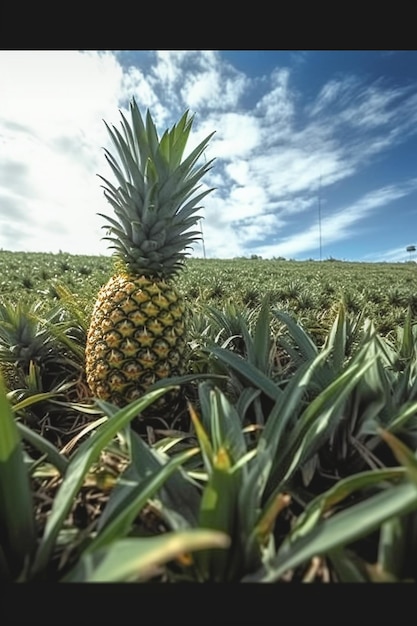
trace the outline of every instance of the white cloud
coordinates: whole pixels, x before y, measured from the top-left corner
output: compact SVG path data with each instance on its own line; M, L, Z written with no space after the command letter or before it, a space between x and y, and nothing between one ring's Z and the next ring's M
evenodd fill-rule
M254 149L260 145L262 139L258 120L250 114L230 113L217 114L213 122L216 133L213 138L211 152L215 153L217 158L229 161L240 159L250 154Z
M100 126L101 117L113 113L118 104L118 98L122 82L122 71L114 56L108 52L44 51L0 51L0 70L3 96L0 100L0 118L6 121L8 125L14 123L42 135L44 141L62 134L71 134L87 128L89 133Z
M288 136L292 129L292 122L295 110L295 101L296 97L290 87L290 72L287 68L275 70L271 76L271 89L260 99L256 105L256 109L257 113L271 120L274 128L274 137L278 139L281 135Z
M352 100L352 96L356 91L360 83L357 78L350 76L346 76L342 79L331 79L323 85L314 103L309 109L309 114L316 117L324 111L329 114L330 110L330 107L337 107L338 111L341 108L350 107Z
M9 241L6 227L13 218L13 213L23 209L26 215L24 230L25 249L55 251L65 249L96 253L103 250L100 228L96 214L104 205L96 172L104 165L101 147L109 143L102 119L113 116L118 106L123 75L121 68L111 53L63 51L42 51L4 52L0 53L0 70L5 97L0 99L0 135L3 149L0 155L0 169L15 167L21 174L12 180L0 178L0 197L5 195L14 201L13 211L2 225L0 245L9 248L20 247L21 242L14 237Z

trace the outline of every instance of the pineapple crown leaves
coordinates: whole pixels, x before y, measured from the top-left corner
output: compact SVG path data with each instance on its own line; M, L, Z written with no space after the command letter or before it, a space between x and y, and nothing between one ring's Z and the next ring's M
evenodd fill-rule
M105 183L105 195L115 209L122 215L126 214L133 218L139 205L141 209L141 217L144 225L153 225L156 216L173 219L181 210L181 214L192 207L195 213L195 205L212 190L208 190L193 199L184 208L180 207L198 188L197 183L206 172L211 168L212 160L196 170L192 170L196 162L201 155L213 133L204 140L180 165L176 165L178 154L174 159L174 166L169 161L170 150L166 150L166 155L161 155L162 150L157 151L154 155L148 156L144 167L140 152L136 152L134 159L130 151L131 147L116 129L114 134L106 124L118 152L124 171L119 166L116 160L109 152L105 151L106 158L120 186L117 188L104 178L100 176ZM163 145L163 137L158 147ZM181 147L181 156L183 150L185 146Z
M122 113L121 131L104 122L116 149L115 156L105 149L105 157L116 179L118 187L99 175L104 184L104 194L114 211L115 218L99 213L106 221L107 236L103 238L111 242L111 246L126 263L136 270L146 269L158 273L171 275L181 268L186 248L202 237L200 231L190 229L201 218L196 215L201 201L213 188L198 193L199 181L212 166L214 158L198 168L197 162L203 153L214 132L206 138L182 161L194 118L187 110L176 124L159 138L155 125L148 109L144 122L134 99L130 102L131 123Z

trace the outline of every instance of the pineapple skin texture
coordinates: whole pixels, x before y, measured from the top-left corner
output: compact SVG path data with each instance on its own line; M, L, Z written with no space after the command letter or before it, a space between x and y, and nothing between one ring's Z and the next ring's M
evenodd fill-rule
M171 283L162 279L151 279L144 276L118 274L112 277L99 291L93 310L86 343L86 375L88 384L93 395L121 407L142 396L152 384L167 377L180 375L184 372L183 359L186 346L185 337L185 306L182 297ZM172 394L168 393L160 398L161 404L169 403Z

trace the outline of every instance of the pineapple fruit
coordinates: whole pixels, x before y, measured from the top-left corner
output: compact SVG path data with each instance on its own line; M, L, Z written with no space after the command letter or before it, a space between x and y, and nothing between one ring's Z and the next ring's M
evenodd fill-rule
M189 245L201 237L200 231L192 230L198 220L199 203L213 189L197 192L201 178L212 166L212 159L201 166L197 163L213 134L208 135L186 158L184 154L194 118L186 111L177 123L159 138L155 124L148 109L144 120L134 99L130 102L130 123L122 113L121 132L104 122L116 149L114 157L107 149L104 154L117 182L117 187L101 176L105 196L114 211L114 218L100 214L108 223L103 227L108 229L106 240L110 241L116 261L114 274L99 292L93 310L86 340L86 371L87 381L93 395L121 407L144 394L152 384L167 377L180 375L184 372L183 359L186 346L186 303L175 285L175 279L183 268ZM161 398L159 408L171 400L168 394Z

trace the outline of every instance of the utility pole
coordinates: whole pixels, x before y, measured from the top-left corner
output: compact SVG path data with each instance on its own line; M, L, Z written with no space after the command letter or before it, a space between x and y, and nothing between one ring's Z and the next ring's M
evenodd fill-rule
M321 175L319 179L318 198L318 213L319 235L319 258L321 262L322 260L322 240L321 219Z

